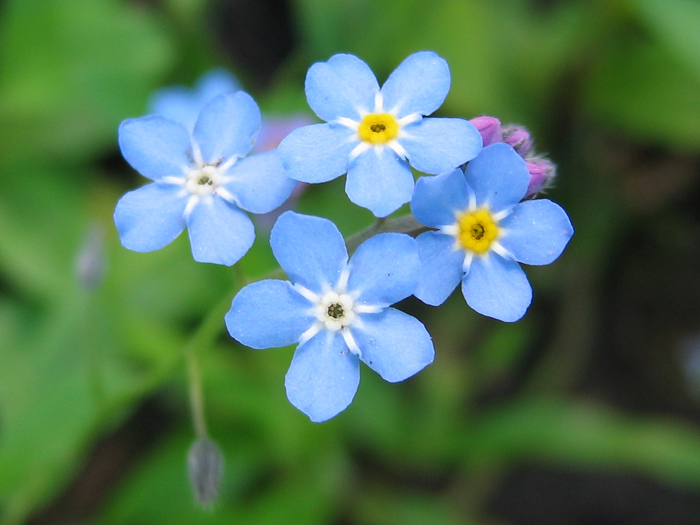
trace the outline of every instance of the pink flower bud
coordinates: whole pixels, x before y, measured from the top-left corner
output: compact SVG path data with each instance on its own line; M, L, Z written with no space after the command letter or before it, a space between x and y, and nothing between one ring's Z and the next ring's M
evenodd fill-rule
M533 157L526 160L526 165L530 175L530 181L525 198L531 197L551 186L552 182L556 175L556 168L554 164L546 158Z
M524 157L528 155L531 152L533 144L530 134L526 128L518 125L510 125L503 128L503 141L515 149L518 154Z
M503 135L500 122L497 118L488 116L480 116L469 120L475 126L482 136L483 142L483 146L485 147L498 142L503 142Z

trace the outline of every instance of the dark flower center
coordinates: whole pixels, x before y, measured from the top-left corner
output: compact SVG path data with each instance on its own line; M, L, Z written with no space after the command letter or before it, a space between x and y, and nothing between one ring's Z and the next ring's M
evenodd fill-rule
M339 319L344 317L344 310L342 305L338 303L335 303L328 306L327 311L328 316L334 319Z
M382 123L375 123L370 126L371 131L377 133L386 131L386 126Z
M479 240L484 236L485 230L485 229L482 223L479 222L471 226L471 234L474 239Z
M205 175L201 175L197 181L197 184L202 185L212 185L213 183L209 176Z

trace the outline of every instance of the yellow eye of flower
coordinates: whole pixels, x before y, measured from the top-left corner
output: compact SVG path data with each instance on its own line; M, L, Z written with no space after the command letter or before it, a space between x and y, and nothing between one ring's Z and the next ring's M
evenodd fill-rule
M488 251L493 241L498 237L499 229L488 210L484 209L480 209L472 212L466 212L459 215L457 220L458 232L457 236L459 242L463 248L480 254Z
M399 127L395 118L390 114L384 113L382 114L369 114L365 116L359 126L358 133L361 139L372 144L382 144L391 141L398 135Z

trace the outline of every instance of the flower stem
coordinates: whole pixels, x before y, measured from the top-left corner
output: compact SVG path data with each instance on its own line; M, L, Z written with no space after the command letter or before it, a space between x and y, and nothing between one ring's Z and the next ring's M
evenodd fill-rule
M404 233L416 235L429 229L418 222L412 214L410 214L393 219L379 218L374 223L364 230L351 236L345 241L349 252L352 253L365 241L374 235L379 233L390 232Z
M184 347L184 355L186 363L188 378L190 403L195 433L198 438L208 437L205 413L200 360L200 353L204 349L212 346L216 339L221 333L224 323L223 319L230 306L232 298L247 280L236 266L237 276L236 283L231 293L227 293L207 314Z

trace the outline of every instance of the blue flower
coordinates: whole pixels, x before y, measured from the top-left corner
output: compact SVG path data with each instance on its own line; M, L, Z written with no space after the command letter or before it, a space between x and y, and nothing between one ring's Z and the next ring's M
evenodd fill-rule
M149 102L149 113L157 114L184 125L192 133L200 112L204 105L218 95L228 92L235 92L241 89L240 83L231 73L224 69L214 69L207 72L200 77L193 89L182 86L171 86L160 89L154 93Z
M349 261L343 237L332 222L321 218L302 215L289 211L280 217L272 231L270 241L276 259L292 281L264 280L245 286L234 299L225 319L230 335L244 345L258 349L298 344L285 383L289 401L317 423L335 416L351 403L359 384L359 360L364 362L389 382L400 382L417 373L434 360L434 349L430 336L420 321L389 306L411 295L416 287L420 266L414 239L404 234L390 233L376 235L361 245Z
M415 218L423 224L439 230L422 233L417 237L418 251L423 269L416 296L427 304L438 305L443 303L461 281L463 294L469 306L481 314L505 321L516 321L524 315L532 300L532 289L519 263L546 265L557 259L573 235L573 228L565 211L555 203L542 199L520 202L527 192L530 177L524 160L508 144L498 143L487 147L466 166L466 174L458 169L435 177L424 177L418 181L411 206Z
M261 126L261 116L257 105L247 93L240 91L234 94L224 94L216 97L203 107L192 134L181 124L156 115L124 120L119 127L119 143L123 156L137 171L154 182L124 195L117 204L114 216L122 244L128 249L144 252L160 249L174 240L187 225L193 256L196 261L233 265L251 248L255 235L252 222L243 210L254 213L266 213L280 206L292 192L296 182L288 178L275 151L244 157L252 148Z
M352 202L368 209L377 217L385 217L410 200L415 184L409 165L424 173L437 174L461 165L475 157L482 148L482 138L477 129L466 120L454 118L422 118L438 109L446 98L450 85L450 72L446 61L433 52L424 51L408 56L390 76L381 89L369 67L356 56L344 54L335 55L327 62L316 63L309 69L306 79L306 94L309 105L318 116L327 123L302 127L294 131L282 141L278 149L280 157L291 178L308 183L326 182L347 173L346 192Z

